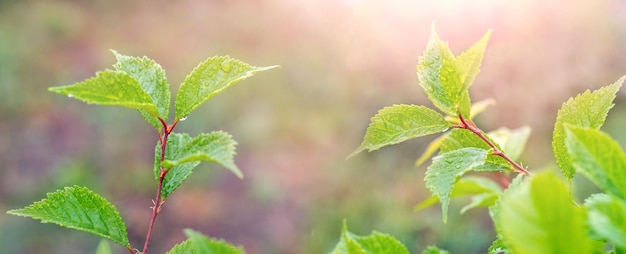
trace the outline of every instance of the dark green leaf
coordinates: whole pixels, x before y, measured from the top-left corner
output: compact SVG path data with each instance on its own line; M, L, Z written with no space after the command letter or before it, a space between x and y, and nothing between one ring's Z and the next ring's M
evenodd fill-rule
M373 151L385 146L396 144L414 138L444 131L449 128L450 124L438 113L424 106L408 105L395 105L390 107L386 107L380 110L375 116L371 118L371 122L366 132L363 142L348 158L351 157L364 150Z
M588 90L574 98L570 98L567 102L563 104L561 108L558 112L556 122L554 127L552 144L553 150L557 163L566 177L573 178L576 172L572 164L570 156L567 151L565 141L566 135L564 126L567 124L577 127L585 127L598 129L603 125L609 110L614 106L613 101L617 92L621 86L626 76L621 78L615 83L592 92Z
M186 78L181 85L175 101L176 115L176 119L183 119L205 102L215 95L220 93L227 88L236 83L249 77L253 76L254 73L263 71L278 67L279 66L259 67L251 66L241 61L225 56L212 57L199 64Z
M53 223L64 227L71 228L95 234L111 240L116 243L126 247L130 247L126 231L126 227L119 213L115 207L104 198L84 187L75 186L66 188L53 193L48 193L47 198L32 204L22 209L11 210L7 212L9 214L33 218L39 220L43 223Z
M433 194L438 197L441 202L442 206L443 221L447 222L447 210L453 187L458 178L474 168L484 164L489 150L474 148L464 148L445 153L442 154L433 158L433 162L428 168L425 178L426 186Z

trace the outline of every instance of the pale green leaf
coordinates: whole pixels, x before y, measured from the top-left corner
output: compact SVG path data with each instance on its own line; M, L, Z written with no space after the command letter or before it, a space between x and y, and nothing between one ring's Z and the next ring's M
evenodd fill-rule
M454 185L458 178L467 172L478 166L484 164L489 150L474 148L463 148L460 149L441 154L433 158L433 162L428 168L425 178L426 186L433 194L438 197L442 205L443 222L447 222L447 210Z
M475 134L466 129L460 129L456 128L449 132L445 139L444 139L440 148L440 154L464 148L473 147L488 150L492 149L487 143ZM489 153L485 164L473 169L479 171L500 171L511 168L510 163L501 157ZM483 133L485 135L500 149L503 149L496 143L490 139L488 135Z
M435 133L443 132L449 128L450 124L438 113L424 106L410 105L395 105L390 107L386 107L382 109L372 118L362 143L348 158L353 156L364 150L373 151L389 145L397 144L407 140Z
M109 243L108 240L104 239L102 239L99 243L96 250L95 254L112 254L111 248Z
M606 194L597 194L592 196L585 201L585 206L587 209L588 219L588 223L591 229L598 235L607 240L611 243L622 248L626 248L626 203L625 201Z
M568 178L573 178L576 172L573 166L565 144L565 123L577 127L593 128L598 129L603 125L609 110L614 106L613 101L617 92L621 86L626 77L626 75L613 84L599 89L592 92L588 90L582 94L570 99L562 105L557 114L556 122L554 127L552 145L555 158L564 175Z
M255 73L278 67L279 66L259 67L251 66L239 60L226 56L218 56L209 58L197 66L186 78L181 85L176 98L175 105L177 119L181 119L185 118L202 104L232 85L251 76Z
M441 249L435 246L430 245L432 246L428 246L420 253L423 254L450 254L450 252Z
M626 198L626 156L617 142L613 140L610 136L596 129L588 128L580 128L569 125L565 125L566 137L565 143L567 147L567 151L574 170L583 174L605 192L622 198Z
M487 108L487 107L492 106L496 104L495 100L491 98L473 103L471 107L470 114L470 119L472 119L477 115L480 113L484 112Z
M591 249L591 242L587 237L587 233L584 210L573 203L570 198L570 193L565 183L553 173L549 171L536 174L518 186L509 188L502 196L499 206L498 224L506 246L514 253L588 253Z
M461 79L455 57L451 52L447 44L439 39L433 26L430 39L426 49L423 54L419 59L417 70L420 86L423 88L429 99L436 107L446 114L452 116L457 116L461 113L469 118L469 94Z
M488 136L494 141L501 147L503 152L510 158L515 161L519 159L525 147L531 132L531 128L527 126L525 126L512 130L503 127L496 130L488 133Z
M352 233L347 230L346 222L344 221L340 240L334 249L330 254L364 254L368 253L385 254L408 254L409 252L403 244L396 239L389 235L374 231L369 236L359 236Z
M416 160L415 165L416 167L421 165L437 151L440 147L447 134L443 134L434 140L430 143L429 144L423 154Z
M483 193L485 194L480 194L472 196L472 202L467 205L461 208L460 213L463 214L469 210L474 208L481 207L488 207L493 205L498 200L499 196L498 194L492 193Z
M159 143L155 149L155 178L159 180L160 166L169 171L166 176L163 185L163 198L169 196L192 172L194 167L198 165L201 161L215 162L229 169L239 177L243 177L242 173L234 163L235 149L236 143L229 134L221 131L215 131L208 134L204 133L192 138L187 134L171 133L168 138L168 143L166 147L165 160L160 163L160 155L161 151Z
M71 228L92 233L111 240L116 243L126 247L130 246L128 239L125 225L119 213L115 207L104 198L84 187L75 186L73 187L66 187L62 190L47 194L47 198L20 209L11 210L7 212L9 214L33 218L39 220L43 223L53 223L64 227Z
M489 40L492 31L490 29L482 38L467 50L461 54L456 58L458 71L460 75L460 79L463 83L463 88L468 89L472 84L477 74L479 73L481 64L482 63L487 43Z
M153 115L158 115L157 109L149 96L142 88L135 79L124 72L120 71L105 70L96 73L96 77L91 78L84 81L69 86L51 87L49 91L63 94L90 104L111 105L121 106L143 110Z
M210 238L196 231L189 229L183 230L189 239L175 246L171 250L166 253L169 254L243 254L246 252L240 247L236 247L229 244L224 241Z
M120 54L116 51L112 50L118 61L114 66L118 71L122 71L124 72L136 80L141 87L150 97L158 112L158 116L153 116L146 112L142 112L142 115L154 126L158 129L160 129L161 125L157 118L167 119L169 113L170 103L170 91L165 72L160 65L153 60L146 57L133 57Z

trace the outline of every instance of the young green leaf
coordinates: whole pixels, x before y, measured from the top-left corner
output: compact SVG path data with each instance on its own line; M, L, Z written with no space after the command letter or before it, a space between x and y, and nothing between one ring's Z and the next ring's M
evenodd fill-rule
M416 167L421 165L435 153L440 147L447 135L448 134L443 134L434 140L430 143L429 144L422 155L416 160L415 165Z
M598 129L603 125L609 110L614 106L613 101L626 76L624 76L613 84L599 89L592 92L588 90L572 99L572 98L562 105L557 114L556 122L554 127L552 145L555 158L561 170L566 177L572 179L576 172L573 166L565 144L566 133L565 132L565 123L577 127L585 127Z
M43 223L53 223L64 227L71 228L99 235L125 247L130 247L125 225L119 213L115 207L104 198L84 187L75 186L66 188L53 193L48 193L46 198L21 209L10 210L6 213L14 215L28 217L39 220Z
M240 61L224 55L219 57L212 57L199 64L186 78L181 85L175 101L176 119L183 119L202 104L232 85L251 76L255 73L275 68L279 66L259 67L252 66Z
M96 77L68 86L52 87L48 89L50 91L66 95L90 104L113 105L121 106L143 110L153 115L158 115L157 109L150 97L141 87L136 80L124 72L120 71L105 70L97 73Z
M492 148L489 145L476 135L467 129L454 129L448 133L448 134L441 144L440 150L440 154L445 153L464 148L473 147L488 150ZM491 154L489 154L485 163L473 169L479 171L502 171L511 168L510 163L501 157ZM498 143L494 141L494 143L501 151L502 149ZM489 135L484 134L489 138Z
M488 136L500 146L505 154L514 161L518 160L522 153L525 147L531 132L531 128L527 126L525 126L512 130L505 128L500 128L494 131L489 132Z
M492 31L490 29L481 39L467 50L461 54L456 58L457 67L460 75L460 79L463 83L463 88L468 89L472 84L477 74L479 73L485 50L487 43L488 42Z
M502 188L494 182L486 178L468 176L460 179L455 183L450 196L451 198L469 195L484 196L493 196L498 197L502 192ZM433 195L414 207L414 211L419 211L440 201L437 196ZM485 200L479 204L471 204L463 208L462 212L478 206L488 206L493 205L497 199L492 202ZM482 199L488 199L486 197Z
M611 243L622 248L626 248L626 203L625 201L606 194L597 194L592 196L585 201L585 207L587 208L588 224L593 231L598 235L607 240Z
M158 182L160 167L170 170L164 179L162 197L165 198L181 185L180 184L192 173L194 167L198 165L200 161L215 162L229 169L239 177L243 177L242 173L234 163L234 159L236 143L227 132L215 131L208 134L204 133L192 138L187 134L170 133L169 137L164 161L160 162L160 143L155 149L155 177Z
M166 253L169 254L243 254L246 252L240 247L235 247L223 241L209 238L202 234L196 231L188 229L183 230L189 239L175 246L171 250Z
M344 221L340 240L334 249L330 254L363 254L368 253L387 254L408 254L409 252L403 244L394 238L392 236L374 231L369 236L359 236L352 233L347 230L346 222Z
M141 87L150 97L158 112L158 115L154 115L150 114L144 110L140 109L141 114L156 128L160 129L162 126L157 117L164 119L167 119L169 113L170 103L170 91L165 72L160 65L153 60L146 57L133 57L120 54L116 51L112 50L118 61L114 66L118 71L122 71L124 72L136 80Z
M389 145L397 144L410 139L444 131L448 129L450 125L440 114L424 106L408 105L395 105L390 107L386 107L380 110L375 116L371 118L371 122L366 132L363 142L348 158L353 156L364 150L373 151Z
M429 99L436 107L446 114L452 116L458 116L459 113L469 117L470 102L468 90L464 85L454 56L446 43L440 40L433 26L430 39L424 53L419 59L417 71L420 86L423 88Z
M451 253L445 250L439 249L438 247L434 246L430 245L432 246L428 246L420 253L423 254L449 254Z
M570 193L565 184L553 173L548 171L537 174L523 182L518 186L512 186L503 194L499 203L499 214L496 218L498 227L506 246L514 253L590 253L591 243L587 236L584 211L570 200Z
M438 197L441 202L443 219L444 223L447 221L447 210L453 187L458 178L467 172L485 163L489 150L474 148L464 148L441 154L433 158L433 162L428 168L425 178L426 186L433 194Z
M599 130L590 128L581 128L565 124L566 138L565 142L569 158L574 170L583 174L587 177L605 192L622 198L626 198L626 167L626 155L618 144L608 135Z

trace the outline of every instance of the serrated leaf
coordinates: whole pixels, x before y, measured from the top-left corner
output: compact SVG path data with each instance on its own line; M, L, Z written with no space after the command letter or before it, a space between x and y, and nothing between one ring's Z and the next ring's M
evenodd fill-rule
M491 148L485 141L467 129L454 129L449 132L445 139L444 139L440 148L440 154L445 153L464 148L472 147L481 149L490 150ZM486 163L474 169L478 171L500 171L512 168L511 167L510 163L501 157L492 154L488 154ZM487 134L483 134L495 144L498 149L502 150L498 143L494 142Z
M407 140L447 130L450 125L440 114L424 106L410 105L395 105L390 107L386 107L380 110L375 116L371 118L371 122L366 132L363 142L348 158L353 156L364 150L373 151L389 145L397 144Z
M53 223L65 227L75 229L92 233L111 240L116 243L126 247L130 246L128 239L125 225L119 213L115 207L104 198L84 187L75 186L73 187L66 187L62 190L57 191L53 193L48 193L46 198L21 209L10 210L6 213L14 215L28 217L39 220L43 223Z
M581 128L565 124L566 138L565 142L569 158L574 170L583 174L604 191L611 194L622 198L626 198L626 167L626 156L618 143L613 140L610 136L596 129L588 128Z
M236 247L229 244L224 241L210 238L196 231L189 229L183 230L189 239L175 246L171 250L166 253L169 254L243 254L246 252L240 247Z
M408 254L409 252L403 244L388 234L385 234L374 231L369 236L359 236L349 232L345 221L344 221L340 240L334 249L330 254L363 254L368 253L387 254Z
M512 130L504 127L488 133L488 136L500 146L505 154L514 161L518 160L522 153L525 147L531 132L531 128L528 126L525 126Z
M439 249L438 247L434 246L430 245L432 246L428 246L420 253L423 254L449 254L451 253L446 250Z
M209 58L197 66L186 78L181 85L176 98L175 106L177 119L182 119L187 117L188 115L202 104L232 85L251 76L255 73L275 68L279 66L259 67L251 66L239 60L226 56L218 56Z
M433 162L428 168L425 178L426 186L434 195L438 197L442 205L442 213L444 224L447 220L447 211L453 187L458 178L467 172L478 166L484 164L489 151L484 149L474 148L464 148L441 154L433 158Z
M496 238L498 239L494 240L488 250L487 254L510 254L510 252L504 244L503 242L500 238Z
M170 91L165 72L160 65L153 60L146 57L133 57L120 54L116 51L112 50L118 61L114 66L118 71L122 71L124 72L136 80L141 87L150 97L158 112L158 115L154 116L142 110L142 115L154 126L158 129L162 127L157 118L167 119L169 113L170 103Z
M67 95L71 97L90 104L111 105L121 106L143 110L153 115L158 115L157 109L149 96L141 87L136 80L124 72L120 71L104 70L106 71L97 72L95 77L86 80L69 86L51 87L49 91Z
M567 124L577 127L591 128L598 129L603 125L609 110L614 106L613 101L626 76L624 76L613 84L599 89L592 92L588 90L574 98L570 98L558 111L553 133L552 147L557 163L566 177L572 179L576 172L573 166L565 144L566 135L564 126Z
M160 144L157 144L155 151L155 168L154 166L155 177L158 182L161 167L169 170L165 178L163 185L163 198L165 198L181 185L181 183L192 173L193 169L202 161L215 162L227 168L240 178L244 176L239 169L234 163L234 159L236 142L232 139L230 135L221 131L215 131L210 133L204 133L192 138L187 134L171 133L168 138L168 143L166 147L165 160L160 163Z
M506 246L514 253L588 253L591 249L591 242L587 237L584 212L582 208L576 206L570 199L570 193L565 183L558 179L553 172L542 172L528 179L518 186L511 188L502 195L499 208L498 224Z
M622 248L626 248L626 203L625 201L606 194L597 194L592 196L585 201L585 207L587 208L588 224L593 231L598 235L607 240L614 245Z
M469 117L469 95L467 89L463 87L463 83L460 79L460 74L457 68L456 60L446 43L440 40L433 26L431 36L426 49L423 54L419 59L417 70L418 77L420 85L423 88L429 99L436 107L446 114L452 116L457 116L460 112Z

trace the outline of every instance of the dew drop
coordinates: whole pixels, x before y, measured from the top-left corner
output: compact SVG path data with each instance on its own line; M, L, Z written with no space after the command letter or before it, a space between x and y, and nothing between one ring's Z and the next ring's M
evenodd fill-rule
M66 95L70 98L73 98L73 95L71 94Z
M187 120L187 116L185 116L182 118L178 120L181 121L181 122Z
M231 64L227 63L222 63L221 67L222 71L226 72L230 72L232 67Z

